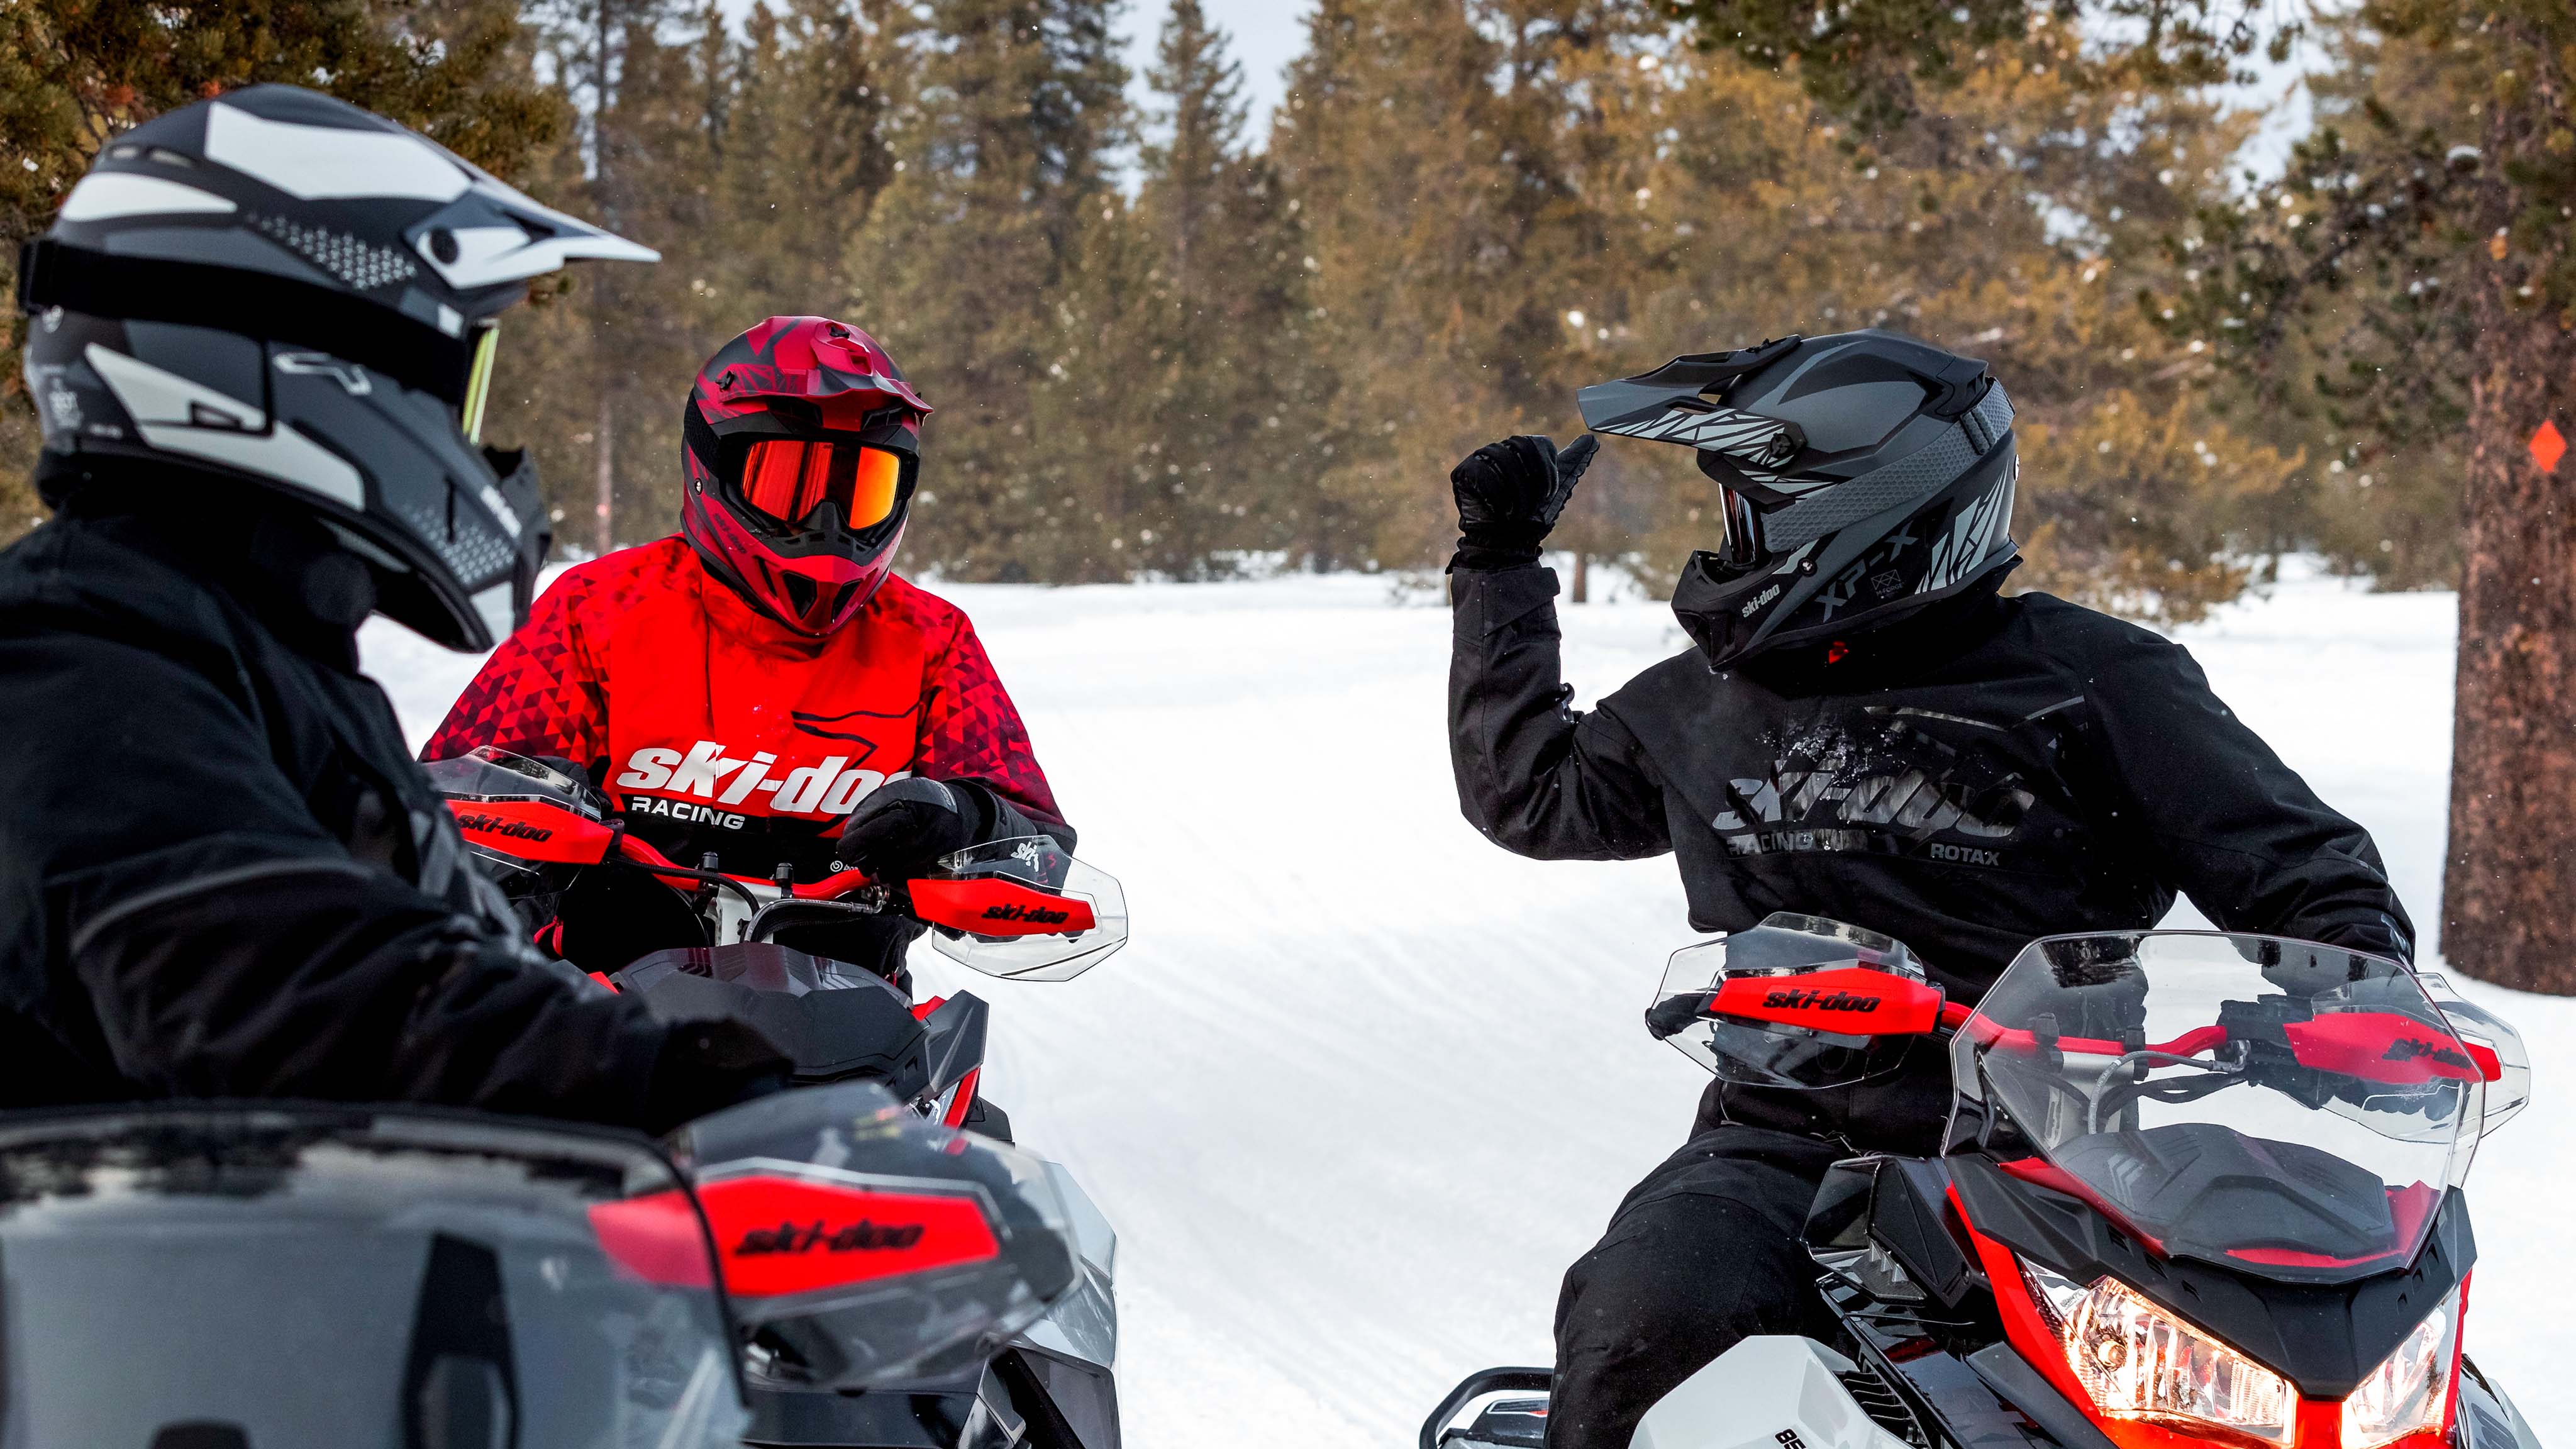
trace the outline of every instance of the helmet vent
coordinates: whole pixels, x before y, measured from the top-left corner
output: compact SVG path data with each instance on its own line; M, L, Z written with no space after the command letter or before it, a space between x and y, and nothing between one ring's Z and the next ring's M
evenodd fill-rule
M781 576L783 589L793 610L801 615L810 615L819 594L817 587L810 579L800 575L789 573Z
M418 269L401 252L372 245L353 236L271 215L256 215L248 218L255 229L284 245L355 290L368 291L412 279Z

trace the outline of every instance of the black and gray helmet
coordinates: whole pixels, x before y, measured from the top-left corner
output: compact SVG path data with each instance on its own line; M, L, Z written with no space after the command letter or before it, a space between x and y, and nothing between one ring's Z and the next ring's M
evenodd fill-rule
M1579 408L1592 431L1691 445L1700 469L1720 486L1726 537L1720 549L1693 554L1675 591L1674 606L1682 624L1715 667L1771 647L1844 638L1960 592L2018 556L2009 533L2017 471L2011 404L1984 364L1897 334L1872 330L1808 339L1795 335L1738 351L1679 357L1651 373L1582 389Z
M416 133L319 93L275 85L249 88L170 113L110 139L49 230L21 253L18 303L30 316L24 370L45 438L37 480L50 502L110 476L133 488L183 488L207 477L248 481L311 506L377 574L379 611L452 648L487 648L526 616L549 530L530 465L478 446L498 314L526 295L526 281L580 257L656 261L656 253L535 202Z

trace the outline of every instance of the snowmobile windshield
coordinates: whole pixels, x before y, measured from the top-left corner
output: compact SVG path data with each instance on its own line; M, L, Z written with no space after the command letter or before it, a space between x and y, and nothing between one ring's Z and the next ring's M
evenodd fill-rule
M2062 937L2036 941L2015 959L1955 1036L1951 1053L1961 1112L1982 1108L1991 1143L1999 1116L2037 1151L2003 1165L2017 1179L2081 1199L2156 1250L2294 1281L2341 1281L2410 1263L2426 1237L2445 1190L2465 1175L2491 1085L2503 1075L2495 1046L2457 1030L2411 970L2395 962L2328 946L2264 936L2156 932Z
M410 1446L631 1445L702 1449L738 1444L747 1422L706 1229L666 1160L640 1140L458 1116L260 1105L22 1116L0 1129L0 1252L9 1311L0 1318L0 1445Z

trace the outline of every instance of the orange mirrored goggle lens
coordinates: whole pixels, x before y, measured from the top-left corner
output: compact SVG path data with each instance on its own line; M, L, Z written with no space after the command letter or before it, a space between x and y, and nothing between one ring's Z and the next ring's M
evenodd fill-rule
M839 505L846 527L862 529L884 521L893 512L901 476L901 456L889 450L849 443L790 439L765 439L752 443L745 457L740 489L750 506L779 523L791 526L802 523L826 500Z

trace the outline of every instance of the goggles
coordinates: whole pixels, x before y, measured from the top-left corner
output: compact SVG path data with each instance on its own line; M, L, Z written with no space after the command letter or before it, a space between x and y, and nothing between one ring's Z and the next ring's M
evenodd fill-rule
M1760 512L1746 495L1732 488L1720 488L1724 535L1717 553L1721 563L1732 569L1750 569L1764 560Z
M745 451L739 483L743 498L751 508L783 526L801 526L824 502L838 504L845 527L854 530L872 527L890 517L896 504L902 475L903 456L887 449L844 441L793 439L760 439Z

